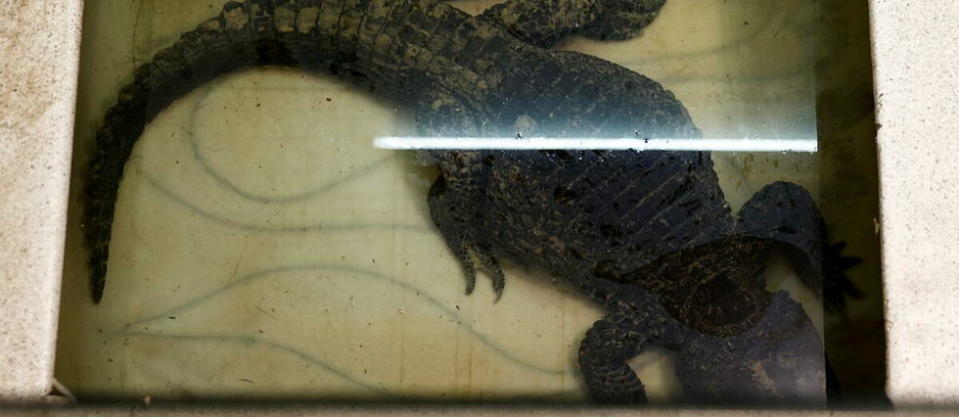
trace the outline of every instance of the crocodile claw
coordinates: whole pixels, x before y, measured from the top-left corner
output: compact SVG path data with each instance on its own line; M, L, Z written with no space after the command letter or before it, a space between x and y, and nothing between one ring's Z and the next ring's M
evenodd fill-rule
M501 297L505 287L505 275L498 261L493 256L487 255L485 251L469 243L463 243L455 245L454 254L458 259L463 267L466 278L466 289L465 294L470 295L475 290L477 267L491 276L495 295L495 301L498 301Z
M478 269L487 273L491 276L497 301L501 298L505 285L505 275L498 261L490 254L491 250L490 246L482 244L482 240L476 234L476 228L452 209L458 206L469 206L465 203L458 203L455 199L459 196L448 187L445 178L440 176L430 189L428 201L430 208L430 213L434 223L445 239L448 246L463 268L466 279L466 295L470 295L475 290L476 274Z
M845 249L846 243L841 241L831 245L824 245L822 262L823 280L823 296L824 306L831 311L844 313L846 302L846 297L860 298L864 295L846 274L846 270L861 263L863 258L843 256L841 252Z

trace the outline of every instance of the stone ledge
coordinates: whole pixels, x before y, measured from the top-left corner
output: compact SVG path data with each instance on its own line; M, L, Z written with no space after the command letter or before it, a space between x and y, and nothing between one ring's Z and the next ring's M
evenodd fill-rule
M52 383L61 271L72 141L82 2L78 0L41 1L8 0L0 3L0 54L4 62L0 67L0 198L0 266L0 399L32 399L47 395Z
M959 281L955 276L959 266L959 219L955 209L959 204L959 165L953 161L959 151L959 68L959 25L959 2L904 2L892 0L872 0L872 21L880 169L884 283L885 287L888 348L888 371L887 394L898 406L929 405L955 405L959 399L959 302Z

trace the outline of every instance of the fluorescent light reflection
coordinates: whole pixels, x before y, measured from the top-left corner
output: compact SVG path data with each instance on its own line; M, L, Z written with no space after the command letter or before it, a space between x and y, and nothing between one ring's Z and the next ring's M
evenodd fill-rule
M672 138L668 139L606 138L552 138L542 137L524 138L502 137L410 137L389 136L374 138L373 146L382 149L413 150L538 150L625 150L648 151L710 151L733 152L817 152L818 144L816 139L766 139L761 138L733 139Z

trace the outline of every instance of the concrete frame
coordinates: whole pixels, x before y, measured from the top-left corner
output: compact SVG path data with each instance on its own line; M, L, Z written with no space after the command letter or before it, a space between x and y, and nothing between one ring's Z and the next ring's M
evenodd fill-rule
M880 168L884 283L885 287L888 348L888 395L898 408L956 405L959 394L959 282L952 276L959 267L959 219L951 209L959 199L959 165L946 155L959 155L959 49L959 2L904 2L892 0L871 0L871 14ZM0 358L0 400L38 401L54 391L53 369L77 79L82 0L0 0L0 164ZM334 414L351 414L386 411L337 407ZM415 410L402 406L388 411L410 416ZM656 410L657 415L685 415L684 411ZM808 412L752 412L748 414L777 414L800 415ZM301 415L309 411L289 409L282 415ZM528 413L517 409L502 409L497 414ZM161 412L180 415L184 410L165 410ZM626 410L607 410L609 414L626 414ZM566 415L576 410L552 410ZM471 410L476 415L493 411Z

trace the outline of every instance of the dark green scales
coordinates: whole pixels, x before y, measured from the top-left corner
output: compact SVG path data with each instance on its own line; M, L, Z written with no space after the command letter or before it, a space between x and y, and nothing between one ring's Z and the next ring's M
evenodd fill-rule
M849 262L826 245L823 221L809 194L797 185L779 182L763 188L734 217L725 201L708 152L490 151L429 151L442 172L428 194L433 221L464 266L471 291L478 267L491 274L498 294L504 289L504 275L495 259L505 257L529 260L568 280L609 312L586 333L580 349L580 365L586 385L597 401L644 402L644 386L625 362L649 346L662 346L678 351L677 374L688 398L697 401L783 400L821 397L824 387L821 346L816 332L802 308L784 293L768 294L761 275L770 249L784 247L808 285L816 292L827 286L837 303L851 287L840 271ZM589 55L546 49L572 33L602 38L627 38L653 20L665 0L512 0L472 17L436 0L252 0L228 3L219 15L197 26L136 71L134 81L121 90L118 103L107 112L89 171L83 225L90 246L94 297L98 301L104 288L114 208L126 161L146 124L171 102L218 75L258 65L283 65L341 77L367 87L377 98L414 109L422 136L511 136L520 128L526 135L566 137L699 137L699 133L681 102L654 80Z

